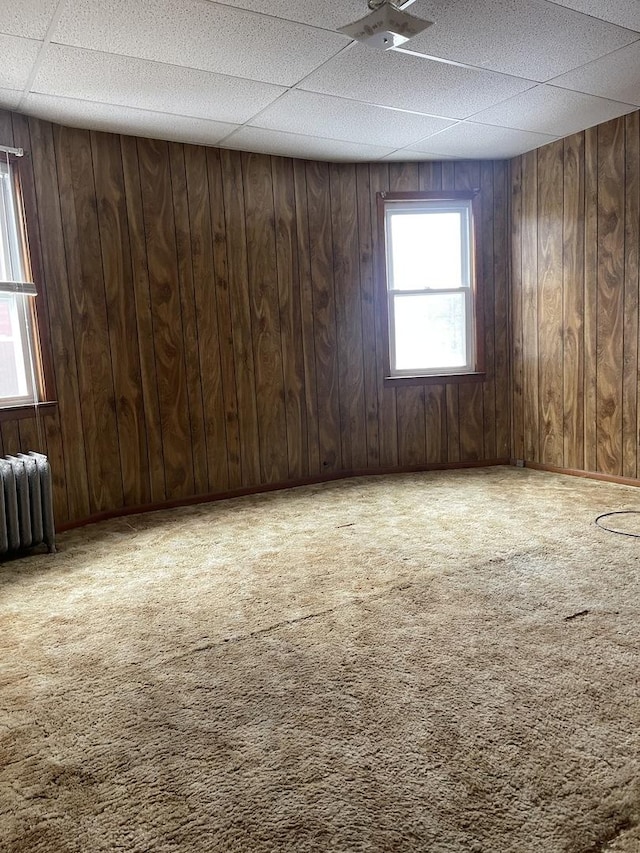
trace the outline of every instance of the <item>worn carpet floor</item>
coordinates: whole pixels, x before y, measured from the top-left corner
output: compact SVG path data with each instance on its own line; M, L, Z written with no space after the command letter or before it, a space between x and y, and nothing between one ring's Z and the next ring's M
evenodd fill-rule
M605 532L593 524L596 514L607 510L640 509L640 490L512 467L350 480L114 521L59 536L59 554L34 556L0 565L0 849L6 853L150 853L423 851L430 853L587 853L640 851L640 540Z

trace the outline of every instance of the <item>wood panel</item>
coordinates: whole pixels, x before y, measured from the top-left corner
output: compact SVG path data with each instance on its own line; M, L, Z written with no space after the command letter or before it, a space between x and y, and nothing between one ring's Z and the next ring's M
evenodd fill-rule
M301 302L294 176L292 161L281 158L271 158L278 289L278 295L287 435L288 477L295 480L309 475L307 417L305 401L305 369L302 330Z
M339 369L339 395L341 402L341 424L342 462L345 468L365 468L367 463L367 451L364 380L363 344L360 281L360 256L358 238L358 221L356 175L355 166L350 164L331 164L329 174L329 185L332 202L331 206L334 278Z
M584 215L584 134L576 134L564 140L563 209L563 262L562 266L563 318L562 328L564 357L563 362L563 466L574 469L581 469L584 465L584 259L585 220Z
M167 499L184 497L194 492L194 467L185 360L185 342L183 334L175 224L175 214L173 206L168 144L154 140L140 139L137 144L144 228L148 268L153 337L146 345L152 347L155 355L158 397L160 412L166 491Z
M259 427L259 445L261 464L261 482L281 482L288 479L288 443L281 341L275 233L275 218L271 166L271 157L258 154L243 154L242 159L246 209L246 228L251 237L247 242L248 275L256 385L256 398Z
M206 457L196 456L195 472L200 468L208 473L206 490L214 492L238 487L242 484L240 446L232 337L230 325L225 251L216 246L215 255L209 199L210 192L206 153L203 149L190 146L185 149L186 194L188 198L189 236L194 288L195 332L197 339L196 373L199 379L202 396ZM219 454L218 447L226 444L227 454ZM223 270L218 280L217 270ZM223 375L227 376L227 382L223 383Z
M309 228L311 279L313 298L312 305L316 383L318 406L318 429L321 472L330 473L342 469L341 413L340 408L336 319L335 302L335 287L333 275L333 238L331 224L331 202L328 163L307 163L306 169L307 209Z
M123 168L119 141L116 136L104 134L91 134L93 168L96 193L100 242L114 383L118 390L115 402L124 504L137 506L151 501L149 473L138 464L138 459L147 457L147 432L142 391L138 333L136 321L135 302L131 297L133 289L133 276L128 229L126 225L126 207Z
M522 341L522 383L513 376L513 409L523 413L514 423L514 448L523 447L526 460L560 467L634 478L638 476L638 377L639 373L638 312L639 297L638 250L640 236L640 161L639 114L635 112L527 154L512 163L512 192L520 197L512 209L512 259L521 258L522 275L512 275L512 304L522 297L523 312L513 311L513 339Z
M597 469L605 473L620 475L622 468L622 396L624 271L624 118L598 126L598 258L597 265L598 287L597 342L597 401L596 419L597 441Z
M622 460L623 477L638 477L637 445L638 441L638 388L639 374L638 370L639 290L640 229L640 112L629 115L625 124L625 281L624 304L624 337L623 414Z
M64 128L0 111L1 139L28 149L23 178L34 264L46 295L43 328L50 330L52 371L56 379L58 407L38 419L1 420L0 452L37 444L49 453L54 471L56 518L61 524L121 508L346 473L489 459L506 452L503 436L510 431L510 414L503 395L508 383L507 201L506 166L500 163L332 164L272 157ZM486 381L472 386L440 385L397 387L384 382L385 328L377 258L380 247L375 194L382 191L472 187L481 187L480 251L484 286Z
M200 363L199 334L196 312L190 217L184 150L184 146L170 142L168 148L170 177L175 229L175 246L176 250L182 339L184 348L185 378L193 463L194 490L197 494L208 491L210 481L226 486L228 482L226 461L213 457L214 469L211 473L203 462L208 457L201 377L203 373ZM214 439L214 446L225 440L223 428ZM216 349L214 345L212 356L216 358ZM214 470L218 461L220 470Z
M222 288L228 287L231 324L234 349L236 386L241 453L243 485L254 485L261 482L261 464L250 297L248 285L247 232L241 157L236 152L209 150L207 154L209 169L211 202L215 245L226 253L225 277L218 280Z
M523 385L523 393L525 402L524 423L524 459L539 462L539 428L538 333L538 320L537 316L538 296L537 252L538 234L537 197L538 193L537 182L538 168L536 151L522 156L522 195L521 204L522 226L522 272L521 287L522 291Z
M598 305L597 268L598 246L597 211L598 197L598 171L597 167L598 147L598 128L594 127L585 132L585 257L584 265L585 387L584 447L586 470L597 471L596 442L597 354L597 321Z
M538 186L537 298L538 350L539 356L538 373L539 395L540 461L545 464L563 466L563 432L562 428L564 396L563 387L563 260L563 184L564 150L563 141L542 147L538 152L538 173L545 176L545 180Z
M148 472L152 502L157 503L166 499L166 490L162 431L155 351L151 343L154 339L149 276L137 146L134 137L122 137L120 141L126 202L126 224L129 235L133 282L132 297L134 302L141 375L140 379L146 426L147 446L146 468Z

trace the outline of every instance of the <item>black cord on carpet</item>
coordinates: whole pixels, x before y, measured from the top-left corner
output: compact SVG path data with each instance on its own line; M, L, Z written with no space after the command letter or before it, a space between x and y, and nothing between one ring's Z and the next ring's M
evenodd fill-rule
M640 533L627 532L608 527L600 523L601 519L616 515L640 515L640 511L628 510L624 511L614 511L603 513L596 517L595 524L606 531L636 538L640 538Z

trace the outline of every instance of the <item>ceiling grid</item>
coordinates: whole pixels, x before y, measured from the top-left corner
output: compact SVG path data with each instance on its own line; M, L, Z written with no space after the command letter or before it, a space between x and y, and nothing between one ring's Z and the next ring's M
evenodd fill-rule
M24 0L8 6L0 17L0 106L68 125L158 138L315 159L356 161L510 157L640 108L640 2L632 0L413 0L410 14L434 23L400 48L381 52L354 41L337 30L368 13L366 0L135 0Z

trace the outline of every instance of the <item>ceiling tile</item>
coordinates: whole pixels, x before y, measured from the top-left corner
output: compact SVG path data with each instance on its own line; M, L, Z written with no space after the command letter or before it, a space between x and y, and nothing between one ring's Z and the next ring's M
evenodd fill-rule
M0 108L8 110L12 110L16 109L21 99L22 91L13 90L0 88Z
M322 2L313 2L313 0L218 0L221 4L253 11L272 16L332 30L364 17L370 11L367 7L366 0L322 0Z
M59 0L14 0L14 2L5 2L1 4L0 21L0 33L16 35L27 38L44 39L52 16Z
M237 124L242 124L258 111L264 108L285 90L272 85L169 65L56 45L50 45L31 88L33 92L128 106Z
M640 31L640 3L636 0L553 0L558 4L592 16L633 30Z
M522 2L506 0L419 0L410 7L411 14L431 20L435 24L405 45L412 50L539 81L544 81L601 56L638 38L635 33L595 19L545 0L529 0Z
M339 98L298 90L294 90L287 93L249 123L254 126L292 132L298 134L358 142L365 140L370 144L393 147L402 147L443 129L451 124L451 120L437 118L385 108Z
M294 84L349 43L349 39L342 35L202 0L137 0L133 3L129 0L76 0L66 7L52 35L53 42L147 59L288 86Z
M487 71L469 69L394 52L377 52L363 45L355 45L336 57L305 80L300 88L309 91L340 96L379 105L411 110L436 116L461 119L525 90L534 84L528 81Z
M256 151L283 156L307 159L354 162L359 161L372 161L391 153L390 147L381 147L343 141L323 139L253 127L243 127L221 143L221 147L251 151Z
M0 34L0 87L17 90L25 87L42 43L38 41Z
M640 106L640 41L592 63L553 80L553 85Z
M630 105L620 103L547 85L541 85L503 103L474 115L474 121L559 136L566 136L632 111L637 108Z
M553 141L558 137L550 135L501 127L491 126L470 122L461 122L436 135L410 146L413 150L426 152L436 156L449 155L472 159L508 159Z
M90 125L91 129L196 144L214 145L222 138L236 129L237 125L184 116L153 112L112 105L70 99L46 95L29 94L22 108L29 114L47 120L75 127L86 127Z

